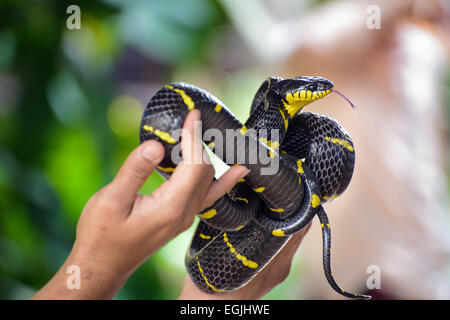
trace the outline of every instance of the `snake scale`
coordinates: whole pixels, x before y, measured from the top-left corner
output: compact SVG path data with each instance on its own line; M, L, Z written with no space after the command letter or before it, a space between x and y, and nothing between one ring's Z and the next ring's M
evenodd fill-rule
M154 94L144 112L140 128L140 140L157 139L165 146L165 157L156 169L164 178L169 178L176 166L173 160L179 140L176 131L183 127L184 119L190 110L199 109L202 116L202 140L219 158L229 165L244 164L251 172L227 194L219 199L210 207L197 214L200 220L186 255L185 263L187 271L195 284L202 290L212 294L233 291L243 286L262 270L281 249L292 235L306 227L317 214L320 221L323 239L323 265L326 278L333 289L344 297L365 299L369 296L347 292L339 287L332 276L330 262L331 235L329 222L322 204L339 196L345 191L352 177L355 159L354 145L350 137L337 121L325 115L300 111L308 104L324 97L334 90L333 82L321 77L302 76L290 79L270 77L263 82L254 97L248 119L243 125L221 101L209 93L195 86L179 82L164 86ZM212 129L214 134L208 134Z

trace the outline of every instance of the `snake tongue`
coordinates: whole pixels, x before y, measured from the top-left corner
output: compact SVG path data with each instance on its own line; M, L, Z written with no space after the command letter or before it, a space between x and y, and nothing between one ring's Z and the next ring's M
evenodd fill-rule
M343 94L337 90L335 89L331 89L331 91L336 93L342 97L350 104L353 109L357 109L355 105Z

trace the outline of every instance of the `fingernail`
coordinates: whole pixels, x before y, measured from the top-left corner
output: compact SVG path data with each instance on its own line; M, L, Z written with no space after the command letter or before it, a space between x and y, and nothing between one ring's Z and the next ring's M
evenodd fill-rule
M248 175L248 174L252 171L244 166L241 166L245 168L245 170L241 176L240 178L243 178Z
M201 119L201 114L200 110L196 109L192 110L191 112L195 114L195 116L197 119Z
M159 148L155 148L154 146L149 146L145 148L144 148L141 153L144 158L154 163L159 163L163 156L163 154Z

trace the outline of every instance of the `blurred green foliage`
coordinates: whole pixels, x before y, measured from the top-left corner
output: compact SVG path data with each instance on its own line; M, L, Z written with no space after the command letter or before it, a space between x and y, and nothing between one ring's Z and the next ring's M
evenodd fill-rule
M73 243L76 224L82 209L89 197L110 181L129 152L138 145L139 121L146 101L140 101L121 88L125 81L139 82L148 87L148 98L155 88L170 80L176 72L188 66L207 65L211 36L215 30L226 24L227 20L220 6L214 1L201 0L139 1L78 1L74 3L81 8L81 30L68 30L66 8L74 2L57 0L53 1L1 1L0 6L0 299L28 298L47 282L67 257ZM181 287L184 274L177 263L173 268L167 260L174 259L173 252L161 252L150 259L133 275L117 298L175 298ZM156 173L148 181L141 192L150 193L163 181ZM183 237L184 249L180 245L175 259L182 257L189 241L189 234ZM141 59L137 62L132 58L136 55Z

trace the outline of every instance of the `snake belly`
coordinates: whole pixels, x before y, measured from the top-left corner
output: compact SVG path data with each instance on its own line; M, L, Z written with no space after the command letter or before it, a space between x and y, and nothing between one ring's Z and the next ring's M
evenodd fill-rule
M143 114L140 130L140 140L157 139L165 146L165 156L156 170L167 179L175 169L174 155L179 155L179 130L183 125L185 117L190 110L199 109L202 116L202 132L203 142L210 147L219 158L229 165L242 164L251 170L245 179L241 179L229 193L219 199L210 207L197 214L200 220L186 254L185 264L192 281L202 290L212 294L233 291L243 286L257 275L277 254L291 236L308 225L316 214L320 218L323 235L323 259L325 276L333 289L342 295L353 298L367 298L367 296L349 293L339 288L331 274L330 259L330 234L329 223L322 204L341 195L347 187L352 177L355 159L353 141L336 120L324 115L301 111L306 105L327 95L333 86L330 80L319 77L300 77L289 79L270 77L264 81L256 93L252 103L250 117L243 125L221 101L209 93L195 86L179 82L168 85L157 91L150 101ZM275 166L276 170L269 170Z

